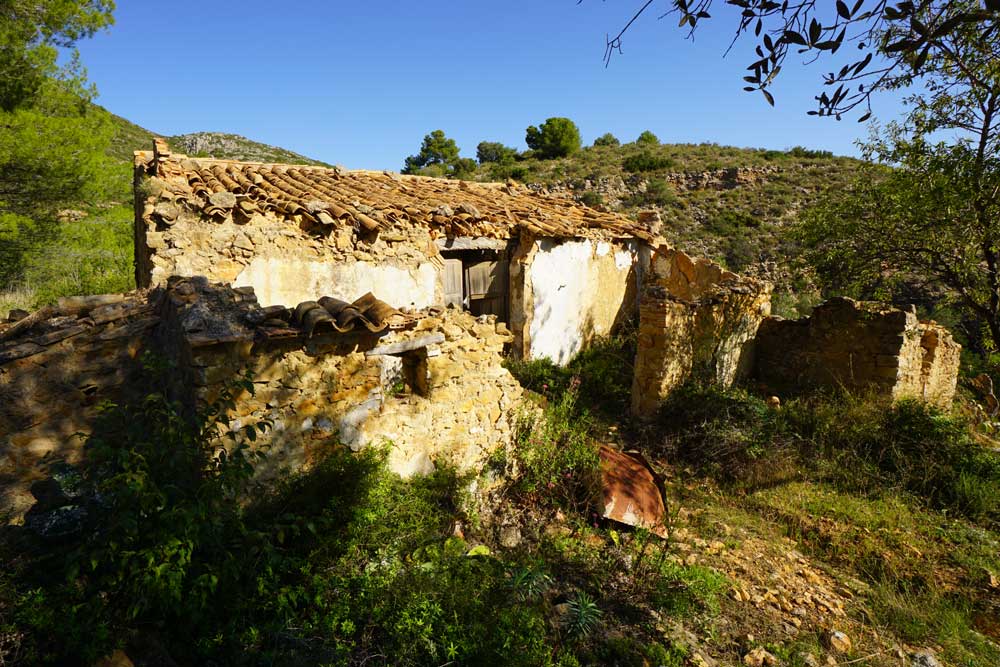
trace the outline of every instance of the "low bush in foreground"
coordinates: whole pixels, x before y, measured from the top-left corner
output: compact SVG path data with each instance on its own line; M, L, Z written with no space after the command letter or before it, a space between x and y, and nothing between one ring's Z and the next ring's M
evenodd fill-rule
M681 460L717 475L723 481L750 489L806 476L830 480L842 488L859 493L875 493L885 490L906 491L931 508L946 509L980 521L1000 519L1000 454L983 448L971 438L970 425L961 417L914 400L903 400L892 405L872 396L831 395L794 399L775 409L762 398L738 389L728 391L691 385L674 393L657 416L662 447Z
M575 383L526 427L515 453L522 471L520 499L550 500L565 510L565 532L534 535L515 548L498 551L490 528L482 526L468 476L442 466L429 476L404 481L385 468L385 451L374 446L357 454L340 447L310 471L293 475L267 487L257 483L253 442L265 423L232 431L227 418L234 392L253 390L248 378L241 379L214 405L192 416L163 392L166 383L152 366L149 385L132 404L108 407L88 444L89 464L82 474L90 517L78 532L44 544L22 530L0 545L9 572L0 573L0 657L5 663L87 665L121 647L137 662L168 658L180 664L257 665L554 665L643 664L650 659L678 665L683 652L635 624L651 605L678 616L716 612L725 580L715 572L670 560L663 544L643 532L621 533L598 526L584 498L597 470L596 449L577 413ZM499 506L492 511L519 513L532 508ZM624 562L634 577L617 575Z

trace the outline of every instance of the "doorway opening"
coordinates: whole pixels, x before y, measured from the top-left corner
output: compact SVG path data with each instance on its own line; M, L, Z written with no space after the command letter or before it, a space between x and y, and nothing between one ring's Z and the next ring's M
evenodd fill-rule
M445 304L462 308L477 316L488 314L496 315L498 321L509 322L509 252L505 249L481 249L455 250L443 249L441 253L445 264L443 277Z

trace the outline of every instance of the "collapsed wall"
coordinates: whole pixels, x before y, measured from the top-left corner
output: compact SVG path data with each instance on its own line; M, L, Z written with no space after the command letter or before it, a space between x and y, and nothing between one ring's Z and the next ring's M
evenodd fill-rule
M873 392L894 399L908 397L917 398L942 407L949 407L956 390L961 348L946 329L935 323L919 321L914 308L905 311L842 298L834 298L818 306L810 317L797 320L769 318L763 322L758 334L754 377L771 393L794 394L817 389L842 389Z
M632 410L636 416L649 417L672 390L693 377L726 387L748 375L753 365L753 342L759 325L770 313L771 284L740 277L705 259L694 260L683 252L661 245L656 251L643 284L632 396Z
M16 322L0 323L0 521L5 512L21 513L34 502L28 490L32 483L45 477L46 462L57 459L76 464L81 458L83 437L90 432L102 401L118 401L138 372L140 355L148 346L151 333L160 321L156 297L144 292L128 295L109 295L60 299L59 304Z
M547 358L559 365L565 364L597 337L607 335L636 314L641 279L650 260L649 245L637 240L605 240L583 239L561 241L524 235L521 239L511 264L511 301L510 324L515 337L514 348L523 359Z
M269 447L268 474L307 467L332 448L344 445L356 451L371 444L388 446L388 468L403 476L425 473L442 463L470 470L512 435L512 414L522 394L521 387L502 365L503 348L513 336L491 316L475 317L462 311L447 309L408 317L407 327L374 332L363 326L342 332L328 326L314 330L311 335L295 326L293 313L281 314L290 320L284 325L274 311L265 313L247 294L231 308L210 307L214 317L206 329L198 304L226 298L228 288L194 281L186 282L198 286L193 296L173 305L170 323L182 342L181 356L188 362L194 394L201 400L210 402L222 386L248 369L254 381L254 392L237 397L237 426L266 419L274 425L257 443ZM269 317L261 326L240 325L265 314Z
M261 308L252 289L232 287L198 278L173 278L162 289L65 301L66 308L43 311L19 323L0 327L0 516L19 517L32 503L30 484L47 476L50 464L61 461L77 464L82 459L84 436L93 429L99 402L134 399L141 374L138 356L148 349L173 364L171 393L189 408L216 400L221 390L250 371L255 391L237 394L231 424L233 429L265 419L273 425L254 445L268 448L260 473L266 477L306 468L333 447L387 446L389 468L404 476L428 472L441 463L469 470L509 439L522 388L502 365L504 347L513 335L492 316L478 317L451 309L402 313L368 293L351 304L333 299L302 303L295 311L282 307Z

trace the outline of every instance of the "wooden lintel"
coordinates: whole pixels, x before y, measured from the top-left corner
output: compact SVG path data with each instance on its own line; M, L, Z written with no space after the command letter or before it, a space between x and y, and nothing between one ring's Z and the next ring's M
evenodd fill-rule
M444 342L445 338L444 334L439 332L430 335L390 344L380 346L366 352L366 356L389 355L399 354L436 344Z
M509 243L509 239L502 239L479 237L441 237L434 240L440 250L503 250L507 249Z

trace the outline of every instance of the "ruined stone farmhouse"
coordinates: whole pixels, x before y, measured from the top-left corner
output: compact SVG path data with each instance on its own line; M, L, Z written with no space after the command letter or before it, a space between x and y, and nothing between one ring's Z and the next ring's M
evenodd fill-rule
M269 452L261 474L273 475L307 466L333 447L387 446L390 468L402 475L426 473L442 462L472 469L512 435L525 392L502 364L505 354L565 364L590 342L627 324L638 327L632 406L638 418L651 417L668 393L692 377L726 386L746 380L780 396L826 387L872 390L893 399L912 396L948 406L955 391L959 349L946 330L907 311L878 311L843 299L818 309L812 319L790 322L770 317L770 284L734 275L708 260L692 258L656 237L656 215L640 216L640 221L512 184L486 184L373 172L223 161L175 155L159 140L152 151L135 153L135 292L68 298L33 314L0 323L0 511L17 516L33 503L29 488L56 461L78 462L101 401L125 401L134 395L143 352L152 351L174 368L167 389L189 408L213 400L230 381L249 371L256 391L237 395L232 428L265 419L273 425L260 442Z
M162 286L170 276L203 276L213 281L252 287L261 305L293 305L325 295L351 302L369 291L396 308L423 309L437 305L458 305L476 316L491 314L507 324L514 336L513 349L526 358L547 357L564 364L594 336L606 334L635 312L639 287L653 237L644 226L618 215L580 206L568 198L540 196L517 184L484 184L387 173L231 162L172 155L161 141L152 153L136 153L137 204L136 245L136 281L140 287Z

